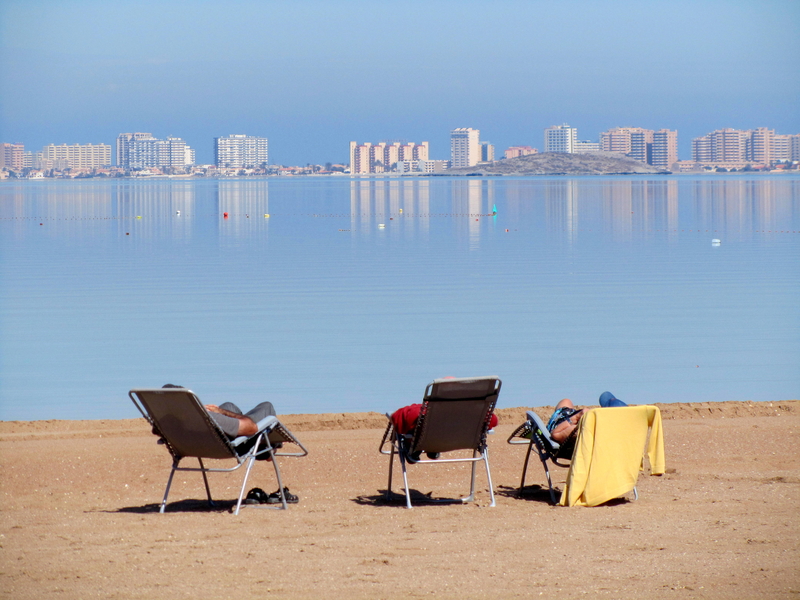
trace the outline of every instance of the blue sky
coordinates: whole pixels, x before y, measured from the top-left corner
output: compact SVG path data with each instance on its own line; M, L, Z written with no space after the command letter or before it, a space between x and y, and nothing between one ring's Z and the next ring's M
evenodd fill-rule
M217 2L162 0L158 2L1 0L0 11L0 141L20 141L34 151L49 143L113 143L118 132L147 131L159 137L180 136L196 149L199 163L212 161L214 136L242 133L269 137L271 163L297 164L347 161L349 141L428 140L433 158L449 158L449 131L456 127L474 127L501 152L510 145L542 146L542 128L565 122L577 127L580 139L597 140L600 131L616 126L678 129L681 158L689 158L691 139L721 127L748 128L766 125L780 133L800 133L800 0L708 1L698 0L518 1L416 1L241 1Z

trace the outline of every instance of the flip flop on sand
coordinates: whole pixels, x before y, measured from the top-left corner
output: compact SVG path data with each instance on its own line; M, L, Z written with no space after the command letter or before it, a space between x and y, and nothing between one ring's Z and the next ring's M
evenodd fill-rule
M290 493L288 487L284 487L283 490L286 501L289 504L295 504L299 502L299 497L296 495ZM270 494L267 498L266 502L270 504L276 504L281 503L281 495L279 490Z
M269 496L260 488L252 488L247 494L245 501L245 504L264 504L269 502Z

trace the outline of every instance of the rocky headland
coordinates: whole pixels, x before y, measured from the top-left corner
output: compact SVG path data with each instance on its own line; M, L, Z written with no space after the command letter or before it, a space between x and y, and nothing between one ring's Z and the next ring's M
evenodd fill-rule
M640 162L618 153L599 152L583 154L551 153L533 154L516 158L499 160L492 163L482 163L475 166L450 169L445 173L448 175L507 175L511 176L530 175L616 175L639 174L668 174L669 171Z

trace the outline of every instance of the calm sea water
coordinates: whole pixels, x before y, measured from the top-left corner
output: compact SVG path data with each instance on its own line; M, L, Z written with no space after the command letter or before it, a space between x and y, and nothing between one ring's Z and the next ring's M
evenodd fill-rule
M800 178L793 176L647 178L434 178L363 181L340 178L0 182L0 420L120 418L139 416L127 396L128 389L174 383L191 387L208 403L232 400L245 407L267 398L283 413L386 411L420 399L426 383L439 376L499 375L504 382L499 406L541 406L569 396L577 403L592 403L607 389L631 403L688 401L779 400L800 397Z

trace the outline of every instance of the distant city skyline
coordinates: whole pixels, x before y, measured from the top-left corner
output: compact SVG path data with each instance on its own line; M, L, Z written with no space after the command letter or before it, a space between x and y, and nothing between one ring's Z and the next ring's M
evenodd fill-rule
M691 140L723 127L745 130L766 126L783 133L800 132L800 2L789 0L619 2L502 0L489 6L472 0L410 1L402 6L358 0L323 2L232 1L224 6L201 0L189 6L176 0L109 3L92 0L6 0L0 4L0 139L40 149L48 144L109 143L119 131L151 131L160 137L178 136L196 150L199 163L214 163L212 138L234 132L269 138L272 164L346 162L349 140L428 139L432 158L448 159L449 132L458 127L475 127L499 149L517 146L541 147L542 129L564 121L584 132L598 133L616 127L679 130L679 156L691 156Z
M538 149L528 146L512 146L496 159L494 144L480 140L480 129L462 127L450 131L450 160L430 158L429 141L418 143L399 140L360 143L353 140L349 144L349 163L305 163L306 167L270 164L267 138L238 133L213 139L215 163L197 163L195 151L181 138L169 136L165 141L145 132L119 133L115 145L115 163L111 165L111 147L106 144L47 144L41 152L26 150L24 142L0 142L0 170L8 169L16 173L25 169L44 171L91 171L112 166L125 172L156 169L158 173L180 174L201 169L205 175L245 169L241 174L265 175L298 170L311 173L348 172L353 175L392 173L441 173L450 168L460 168L537 153ZM637 127L612 128L599 134L599 142L577 140L578 129L565 124L544 128L544 152L579 154L608 152L625 155L638 161L670 171L688 171L712 167L731 169L767 168L781 162L800 162L800 133L783 134L767 127L760 127L750 130L720 129L693 139L691 158L678 156L678 131L666 129L655 131Z

